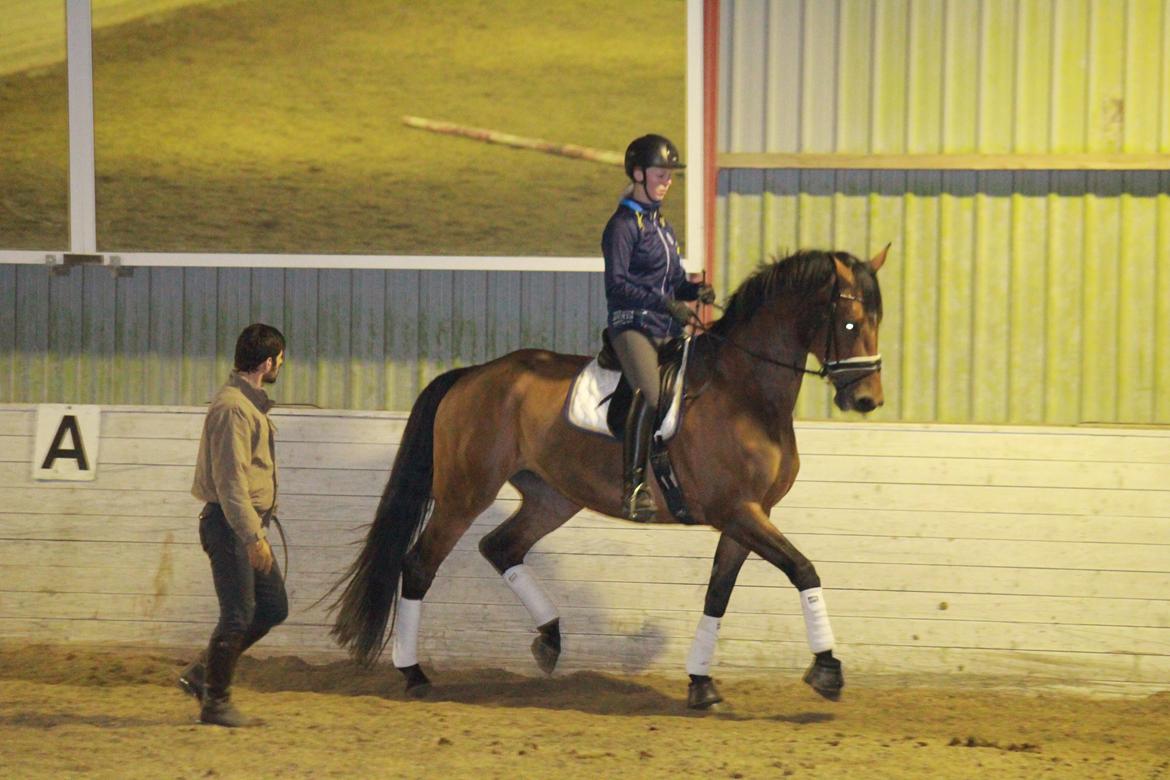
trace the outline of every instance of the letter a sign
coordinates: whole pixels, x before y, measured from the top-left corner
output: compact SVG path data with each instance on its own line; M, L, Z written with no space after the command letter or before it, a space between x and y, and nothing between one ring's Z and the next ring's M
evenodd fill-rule
M33 465L33 478L37 480L55 480L90 481L95 479L98 460L100 421L100 407L92 405L38 405L37 410L37 429Z

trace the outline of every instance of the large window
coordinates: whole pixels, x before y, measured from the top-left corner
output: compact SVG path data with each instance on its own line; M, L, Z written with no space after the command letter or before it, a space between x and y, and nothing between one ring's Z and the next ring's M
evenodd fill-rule
M61 0L0 0L0 111L0 249L32 249L63 248L69 246L67 89L65 69L65 6Z
M597 257L600 232L624 185L624 172L605 155L587 160L555 153L562 144L620 153L633 136L652 130L686 143L687 3L680 0L629 3L595 0L553 5L535 0L491 0L473 3L286 0L192 3L117 24L101 25L103 0L93 0L93 88L97 251L110 252L347 255ZM0 137L6 193L14 208L0 210L0 248L64 249L63 151L64 126L65 66L59 64L36 79L22 73L0 76ZM548 141L554 151L537 151L408 126L406 116L523 139ZM686 218L682 182L668 202L668 216L681 228ZM50 210L54 217L22 222L15 212L40 216Z

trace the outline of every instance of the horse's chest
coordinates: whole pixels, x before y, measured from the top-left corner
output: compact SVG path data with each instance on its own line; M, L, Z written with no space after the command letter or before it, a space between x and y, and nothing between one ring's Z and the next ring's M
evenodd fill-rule
M765 500L765 504L772 505L780 501L789 491L795 482L799 468L799 462L794 451L790 453L781 453L772 483L769 488Z

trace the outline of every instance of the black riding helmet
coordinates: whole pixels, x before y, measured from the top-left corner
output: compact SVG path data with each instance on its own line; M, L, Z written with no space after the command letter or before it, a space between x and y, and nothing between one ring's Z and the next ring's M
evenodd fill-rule
M633 169L638 166L644 170L651 167L671 169L682 169L686 167L681 161L678 149L670 140L663 136L655 134L649 134L637 138L629 144L625 153L625 171L628 177L633 181Z

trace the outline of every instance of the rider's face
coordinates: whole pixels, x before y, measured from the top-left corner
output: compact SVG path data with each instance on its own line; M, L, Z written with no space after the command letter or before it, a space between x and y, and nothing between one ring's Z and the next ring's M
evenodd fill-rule
M645 188L647 196L654 201L659 201L663 200L672 182L672 173L671 169L656 167L650 167L644 170Z

